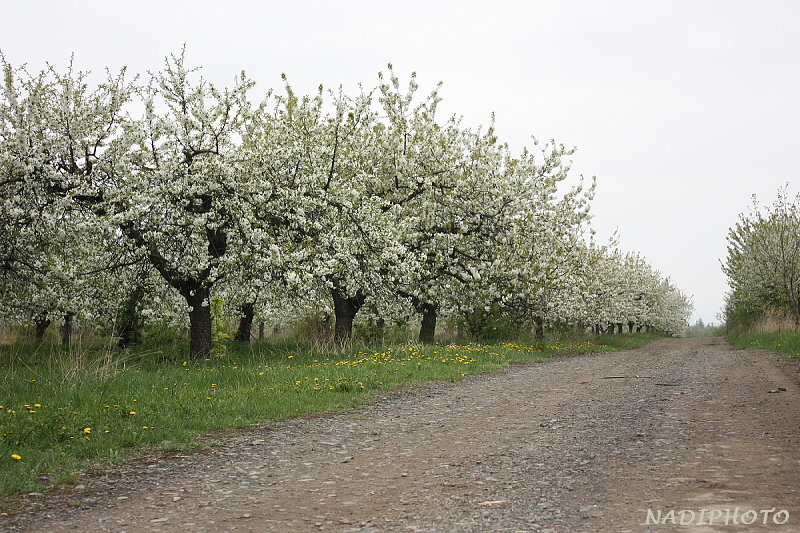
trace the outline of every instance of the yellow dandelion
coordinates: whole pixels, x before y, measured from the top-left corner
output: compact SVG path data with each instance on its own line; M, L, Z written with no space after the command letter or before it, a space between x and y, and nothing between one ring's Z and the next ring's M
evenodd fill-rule
M87 434L90 434L92 430L91 429L90 427L87 427L83 429L83 432Z
M137 413L134 411L130 411L129 413L130 415L134 415Z
M20 460L23 458L20 455L16 454L12 454L11 457L12 459L16 460Z

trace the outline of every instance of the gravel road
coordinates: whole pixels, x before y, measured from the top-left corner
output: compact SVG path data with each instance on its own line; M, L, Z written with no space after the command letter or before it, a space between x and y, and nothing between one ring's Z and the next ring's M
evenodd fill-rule
M139 457L109 471L84 476L77 486L46 495L22 495L0 508L0 530L47 532L313 532L549 532L800 531L800 363L768 352L734 349L722 338L657 340L638 350L560 358L467 378L457 384L439 383L402 390L348 412L273 423L220 436L218 444L193 451Z

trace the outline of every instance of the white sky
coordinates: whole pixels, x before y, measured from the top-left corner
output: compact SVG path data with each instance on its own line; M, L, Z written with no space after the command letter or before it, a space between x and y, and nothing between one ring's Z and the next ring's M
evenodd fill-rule
M416 70L423 94L443 80L443 113L462 115L467 126L487 125L494 111L498 135L518 152L533 136L579 147L573 158L573 182L581 175L598 177L593 224L602 242L618 228L622 250L637 251L695 300L694 319L715 322L727 287L719 262L725 259L727 230L748 207L752 193L768 205L787 182L792 196L800 191L800 8L798 0L410 0L386 2L377 0L251 1L239 0L96 0L0 0L0 49L11 64L38 70L48 61L63 71L74 51L76 69L98 72L127 66L132 74L158 70L169 53L178 53L186 43L188 63L201 66L204 77L218 84L229 84L242 69L259 84L251 96L257 101L270 88L281 89L281 73L286 73L296 92L309 93L320 84L356 92L359 82L369 89L377 83L377 74L391 62L404 81Z

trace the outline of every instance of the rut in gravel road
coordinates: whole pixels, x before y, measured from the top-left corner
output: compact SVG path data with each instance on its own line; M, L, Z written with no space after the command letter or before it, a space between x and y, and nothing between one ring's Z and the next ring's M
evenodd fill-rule
M404 390L348 412L268 424L223 436L218 444L190 452L141 457L108 471L85 476L77 486L46 495L22 495L0 514L0 531L210 532L229 531L280 532L449 532L800 531L800 364L768 352L734 349L720 338L707 339L662 339L636 350L561 358L468 378L456 384L440 383Z

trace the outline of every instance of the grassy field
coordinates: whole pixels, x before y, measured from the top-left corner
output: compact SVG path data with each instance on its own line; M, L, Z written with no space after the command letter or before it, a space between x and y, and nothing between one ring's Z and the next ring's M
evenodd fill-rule
M745 333L729 337L730 342L736 346L742 348L755 348L772 351L784 354L796 359L800 360L800 331L794 330L779 330L781 331Z
M568 342L477 344L421 346L411 344L339 353L325 352L297 342L230 344L225 355L197 361L178 356L175 349L126 352L95 346L64 350L58 345L7 344L0 347L0 497L20 491L43 491L47 486L72 482L80 470L106 462L120 461L131 453L196 447L208 432L325 411L343 410L369 401L371 395L407 384L438 380L458 380L470 374L493 371L513 363L532 362L557 355L617 350L640 346L652 338L640 335L612 335Z

